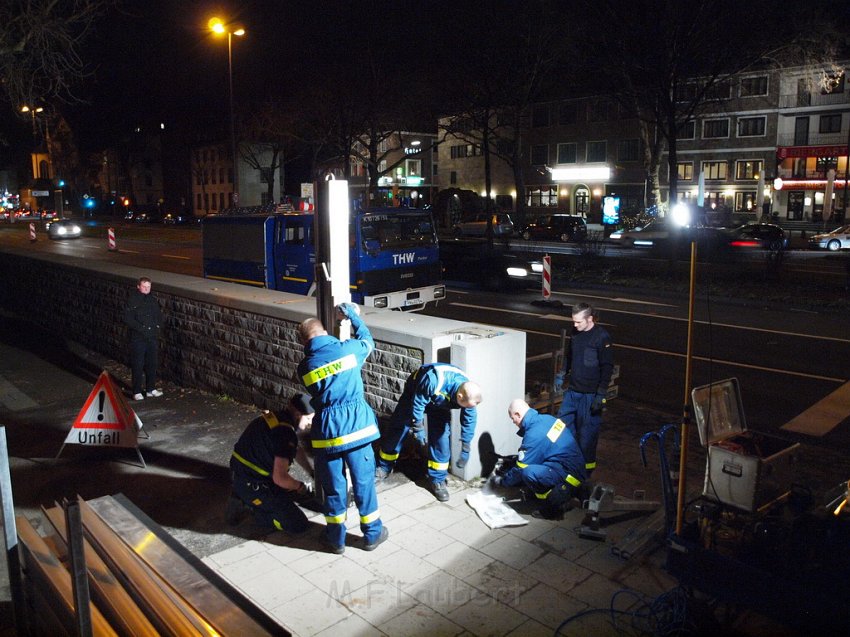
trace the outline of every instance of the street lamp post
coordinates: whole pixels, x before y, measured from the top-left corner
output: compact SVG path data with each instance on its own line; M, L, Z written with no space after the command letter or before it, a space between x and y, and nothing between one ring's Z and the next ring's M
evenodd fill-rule
M238 205L239 199L239 178L238 159L235 128L234 100L233 81L232 52L232 36L242 37L245 33L244 28L226 24L220 18L212 18L209 22L209 28L217 35L227 34L228 59L229 102L230 120L230 134L231 150L233 165L233 206Z
M37 113L40 113L44 111L43 107L38 107L32 108L26 105L21 107L21 113L27 113L27 112L31 114L32 126L33 138L37 141L37 136L36 123L35 119Z

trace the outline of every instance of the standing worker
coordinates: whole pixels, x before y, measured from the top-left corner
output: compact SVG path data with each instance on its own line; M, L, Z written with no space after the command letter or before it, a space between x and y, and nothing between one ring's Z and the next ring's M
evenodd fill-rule
M130 327L132 386L133 400L139 401L147 397L159 397L163 395L162 391L155 387L158 364L158 334L163 319L157 299L151 294L152 283L149 277L141 277L138 281L136 290L130 293L124 316L125 322Z
M234 446L230 463L233 483L232 492L226 507L226 521L232 525L238 524L243 513L250 512L259 525L296 534L307 530L308 524L306 516L296 503L308 505L313 495L312 485L295 479L289 472L299 450L296 430L300 427L308 426L313 417L313 410L306 395L297 393L290 399L286 411L278 413L266 412L251 421Z
M328 334L320 320L314 317L302 321L298 328L299 337L304 349L304 359L298 364L298 375L312 397L311 402L316 411L311 429L311 437L316 475L324 492L323 506L327 524L326 541L333 553L342 554L345 548L347 497L346 466L350 472L354 497L360 516L360 525L364 538L363 550L372 551L388 537L388 530L381 523L374 480L375 459L371 443L379 438L377 418L366 401L361 372L362 365L374 349L374 342L355 305L346 303L337 306L337 320L350 319L353 332L352 338L344 342Z
M569 503L574 491L581 485L585 478L585 461L577 442L562 420L547 414L541 414L531 407L522 399L515 399L509 405L508 414L522 439L515 466L510 468L501 476L493 477L493 485L497 487L524 486L531 490L541 506L531 514L535 517L554 520L561 519L565 510L569 509Z
M595 312L593 307L585 302L573 306L572 317L574 328L564 356L564 368L556 375L553 390L557 392L563 391L565 379L569 376L569 381L557 416L565 422L578 442L585 459L588 479L596 467L596 451L607 392L613 371L612 341L607 331L595 322Z
M450 439L451 409L460 409L461 441L461 453L456 463L459 468L463 468L468 460L477 421L476 407L482 400L481 388L475 383L470 381L464 372L458 368L444 363L425 364L407 378L404 389L391 418L389 426L381 439L379 457L375 471L375 482L381 482L390 474L394 463L398 458L406 432L410 429L420 446L426 443L424 419L428 415L427 442L429 449L428 473L431 491L439 502L448 501L449 495L446 484L451 452Z

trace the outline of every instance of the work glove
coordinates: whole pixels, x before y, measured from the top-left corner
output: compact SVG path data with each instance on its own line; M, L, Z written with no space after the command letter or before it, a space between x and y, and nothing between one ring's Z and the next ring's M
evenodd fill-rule
M411 432L416 442L421 446L427 446L427 439L423 421L421 421L414 424L411 428Z
M308 481L305 481L301 483L301 485L296 492L296 496L300 499L309 499L314 497L314 487L312 483Z
M601 414L604 409L606 402L606 398L604 394L596 394L594 398L590 408L591 414L596 415Z
M459 468L464 468L468 461L470 453L471 448L469 443L466 442L462 443L460 456L456 462L456 466Z
M336 309L339 315L344 319L350 319L354 315L359 315L359 309L357 305L350 303L342 303L337 306Z
M559 393L563 391L563 386L565 375L563 370L555 375L553 386L553 393Z

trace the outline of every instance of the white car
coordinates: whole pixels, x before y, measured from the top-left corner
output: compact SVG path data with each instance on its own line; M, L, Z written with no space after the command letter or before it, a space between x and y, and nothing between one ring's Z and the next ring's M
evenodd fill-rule
M609 236L609 240L624 247L647 248L653 247L658 240L663 241L669 237L669 229L670 227L666 221L662 219L653 219L642 228L638 228L631 230L616 231Z
M809 240L809 247L817 249L826 249L832 251L837 251L841 249L850 249L850 225L845 225L827 233L812 235Z

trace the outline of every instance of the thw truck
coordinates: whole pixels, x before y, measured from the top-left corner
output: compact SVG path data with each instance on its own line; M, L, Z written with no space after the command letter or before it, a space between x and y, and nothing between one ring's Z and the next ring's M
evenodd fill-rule
M350 218L350 288L353 302L363 305L394 309L419 309L428 303L445 297L437 238L430 210L399 208L380 208L353 212ZM257 212L255 208L244 211L207 216L203 221L203 259L204 277L305 295L313 294L316 262L314 214L302 212Z

